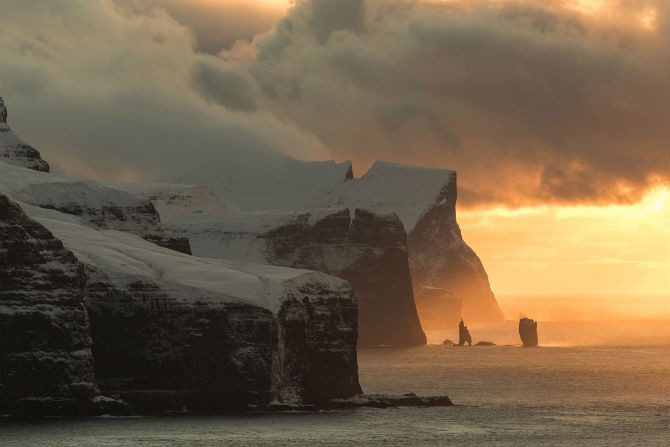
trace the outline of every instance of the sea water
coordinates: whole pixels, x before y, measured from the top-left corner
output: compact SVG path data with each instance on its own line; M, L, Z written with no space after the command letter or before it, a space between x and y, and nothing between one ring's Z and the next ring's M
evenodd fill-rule
M339 411L251 414L228 416L189 416L20 420L0 419L0 443L1 447L120 446L154 447L219 446L589 446L670 446L670 346L613 347L597 346L582 347L552 346L529 349L515 346L463 347L430 345L416 348L377 348L359 350L360 382L367 393L448 394L456 405L452 407L432 408L362 409Z

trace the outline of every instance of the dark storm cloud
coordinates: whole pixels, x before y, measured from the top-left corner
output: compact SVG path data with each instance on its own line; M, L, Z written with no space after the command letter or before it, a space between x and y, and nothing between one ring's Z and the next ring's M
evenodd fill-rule
M268 113L255 110L253 95L254 83L246 73L218 58L196 52L191 32L160 10L139 13L131 8L119 8L112 2L101 0L73 0L54 2L23 0L5 0L0 18L0 89L10 111L10 126L22 137L37 147L56 169L69 174L107 178L182 180L189 182L202 181L205 169L215 178L230 172L247 172L251 165L271 169L275 162L294 150L299 157L325 158L327 154L315 139L297 132Z
M258 55L248 65L267 97L266 106L283 119L321 138L339 159L352 159L364 165L378 159L456 168L462 173L461 182L472 191L469 197L487 197L508 203L553 200L565 202L635 200L651 181L667 180L670 110L668 50L668 2L605 2L601 7L585 13L579 3L533 1L432 3L367 0L317 0L300 2L273 32L253 41Z
M205 100L211 100L229 109L248 112L257 110L255 86L254 81L244 72L239 71L227 64L223 65L214 58L201 57L194 69L192 83L194 89L200 93Z
M283 153L313 159L328 157L353 160L360 175L374 159L458 169L463 199L470 204L496 202L515 204L552 201L563 202L634 201L652 182L668 181L670 129L670 61L668 57L668 2L663 0L585 2L576 0L538 1L301 0L269 31L275 18L264 20L256 2L159 0L5 0L0 20L0 92L8 102L13 127L38 147L50 148L49 161L63 170L83 175L194 178L203 166L214 171L266 161L268 166Z

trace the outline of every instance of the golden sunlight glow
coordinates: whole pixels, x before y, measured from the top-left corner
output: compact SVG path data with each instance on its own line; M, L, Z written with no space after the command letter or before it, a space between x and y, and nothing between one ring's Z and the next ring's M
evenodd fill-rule
M655 27L658 16L658 12L652 8L648 8L643 11L637 15L637 18L642 27L648 30L653 31Z
M588 206L544 206L515 209L501 208L459 211L459 220L465 239L480 256L487 270L494 291L501 295L618 295L622 294L664 296L662 303L670 304L670 187L666 185L653 188L637 203L630 205ZM654 309L666 311L654 304Z
M605 2L605 0L573 0L570 4L572 8L586 14L594 14L598 12Z
M650 202L650 207L655 213L659 213L667 208L667 206L670 201L670 190L667 188L659 188L644 198Z
M252 3L260 7L264 7L276 9L286 9L294 0L252 0ZM250 2L250 0L190 0L190 2L195 3L215 5L221 5L230 4L235 5L242 4Z

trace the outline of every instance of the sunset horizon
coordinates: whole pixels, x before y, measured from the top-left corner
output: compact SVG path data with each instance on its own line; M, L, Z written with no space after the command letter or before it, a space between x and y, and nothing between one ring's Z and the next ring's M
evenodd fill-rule
M670 441L670 147L670 2L653 0L0 0L0 443L4 447L364 446L469 447L666 447Z

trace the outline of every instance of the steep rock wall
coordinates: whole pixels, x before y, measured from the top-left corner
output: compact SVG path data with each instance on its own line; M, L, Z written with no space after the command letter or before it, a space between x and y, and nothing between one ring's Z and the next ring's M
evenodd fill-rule
M84 267L70 251L44 227L30 218L12 201L0 193L0 413L23 415L94 415L106 412L121 413L125 411L124 405L118 401L102 397L95 381L88 318L83 301L86 278Z
M444 328L455 326L461 317L471 323L499 321L503 320L503 315L491 290L488 277L480 260L476 254L464 241L456 217L457 186L455 172L450 179L442 188L434 203L420 218L408 236L409 258L414 288L418 295L426 298L418 302L418 306L423 307L422 312L435 312L440 306L433 307L437 288L444 291L443 299L446 301L461 300L462 315L444 315ZM457 304L446 304L444 308L457 308ZM429 294L425 292L426 287L433 289Z
M139 413L188 410L209 412L239 410L277 402L289 404L318 404L334 398L348 398L361 393L358 381L356 349L356 311L355 300L349 286L334 287L316 277L297 279L286 285L277 314L260 307L232 301L225 301L201 290L185 288L154 280L130 281L123 285L100 272L92 271L87 289L86 306L90 316L97 377L104 392L121 395Z
M268 250L267 259L272 264L317 270L338 276L350 282L358 299L359 345L418 345L425 344L426 340L417 316L407 258L407 240L402 224L395 215L380 216L357 208L352 215L349 208L318 219L311 219L311 215L307 214L296 217L291 223L281 226L261 236L267 243Z

